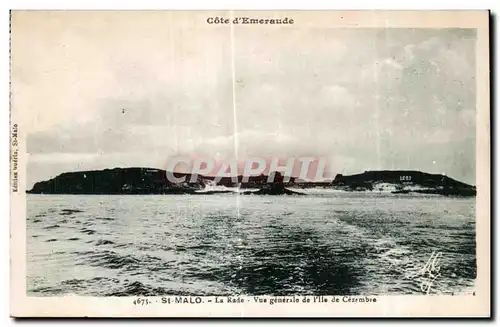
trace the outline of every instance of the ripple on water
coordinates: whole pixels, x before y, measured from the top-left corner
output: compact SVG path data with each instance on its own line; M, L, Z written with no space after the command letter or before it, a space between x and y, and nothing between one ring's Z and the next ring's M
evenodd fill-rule
M60 215L71 215L75 213L81 213L84 211L77 209L62 209L60 213Z
M54 229L62 227L61 226L57 224L55 224L53 225L47 226L42 229L44 229L49 230Z
M169 294L169 293L165 288L148 285L138 281L133 281L135 282L130 282L126 284L107 293L106 296L115 296L119 297L128 296L159 296Z
M95 245L99 246L100 245L107 245L114 244L116 243L110 240L100 239L99 240L95 242Z
M91 235L95 234L97 232L94 230L85 228L81 228L83 229L80 229L80 232L84 234Z

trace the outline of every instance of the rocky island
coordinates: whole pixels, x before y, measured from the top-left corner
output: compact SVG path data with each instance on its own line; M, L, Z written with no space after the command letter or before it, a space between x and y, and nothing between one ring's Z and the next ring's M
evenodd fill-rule
M192 183L190 174L172 173L177 178L185 177L185 183L173 183L167 179L167 171L153 168L115 168L102 170L74 172L63 173L50 180L36 183L27 193L38 194L204 194L235 193L231 191L217 190L200 193L208 183L213 183L215 177L209 176L197 176ZM286 189L283 180L283 176L277 171L269 183L268 176L263 175L252 177L242 184L242 175L235 178L238 182L232 182L231 178L223 177L218 185L229 187L239 186L243 188L259 188L255 191L241 192L243 194L291 195L300 193Z
M477 191L475 187L440 174L430 174L418 171L403 171L384 170L380 171L366 171L360 174L350 175L343 175L339 174L330 182L301 182L292 177L286 182L280 172L275 172L269 183L267 175L251 176L248 181L243 181L242 176L236 176L236 180L226 177L222 178L216 185L227 187L235 187L258 190L240 192L240 194L271 195L294 195L301 194L288 188L310 188L319 187L347 191L386 192L396 194L414 193L429 194L436 194L446 196L475 196ZM235 192L226 190L206 190L206 184L215 184L213 176L197 176L191 181L191 174L174 173L175 178L186 177L185 182L181 183L172 183L167 178L167 172L161 169L136 167L138 168L121 168L63 173L49 180L35 183L32 189L26 192L34 194L213 194Z
M436 194L448 196L476 196L476 187L453 179L445 175L439 174L431 174L418 171L402 171L382 170L380 171L365 171L364 173L346 176L338 174L332 182L332 186L341 189L348 191L372 191L376 189L380 190L385 188L391 190L391 193L398 194L414 193L429 194Z
M241 192L241 194L245 194L247 195L251 194L256 195L305 195L304 193L296 192L285 188L284 177L281 173L275 171L273 178L273 182L265 184L257 191L253 191Z

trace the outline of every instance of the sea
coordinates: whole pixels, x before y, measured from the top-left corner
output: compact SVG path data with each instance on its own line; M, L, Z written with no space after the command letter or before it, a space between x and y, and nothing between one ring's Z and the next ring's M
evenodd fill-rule
M29 296L57 296L69 294L88 296L135 296L190 295L194 296L309 295L385 295L463 293L473 290L476 277L475 198L464 198L403 194L399 195L369 192L331 192L312 190L305 196L269 196L228 194L188 195L27 195L27 292Z

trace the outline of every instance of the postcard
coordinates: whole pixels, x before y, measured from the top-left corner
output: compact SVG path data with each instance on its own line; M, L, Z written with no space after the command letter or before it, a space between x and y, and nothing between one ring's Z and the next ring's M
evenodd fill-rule
M11 15L10 73L11 315L17 317L490 317L491 313L489 11L173 11L164 10L142 11L12 10Z

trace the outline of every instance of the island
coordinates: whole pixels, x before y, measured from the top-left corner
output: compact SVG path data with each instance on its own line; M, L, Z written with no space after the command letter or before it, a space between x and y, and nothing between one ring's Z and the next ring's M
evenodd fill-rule
M240 194L249 195L306 195L303 193L298 192L285 188L284 177L280 172L274 172L272 178L272 182L266 183L257 191L252 191L240 192Z
M394 194L406 194L410 193L431 194L435 194L447 196L476 196L476 187L456 180L442 174L431 174L418 171L402 170L397 171L389 170L381 170L379 171L365 171L364 173L345 176L339 173L332 182L332 186L349 191L368 191L388 189Z
M293 177L285 178L280 172L271 172L271 177L264 175L252 176L245 180L243 176L227 177L217 180L213 176L193 175L184 173L172 173L177 178L186 177L182 183L172 183L167 177L167 171L155 168L134 167L72 172L66 172L46 181L37 182L27 193L34 194L203 194L238 193L244 195L301 195L302 193L291 189L323 188L349 192L384 192L394 194L433 194L447 196L476 196L476 187L456 180L441 174L431 174L419 171L399 170L386 170L366 171L360 174L348 175L337 174L334 179L329 182L322 182L301 181ZM208 187L214 185L225 189L212 189ZM253 189L239 192L238 189Z

